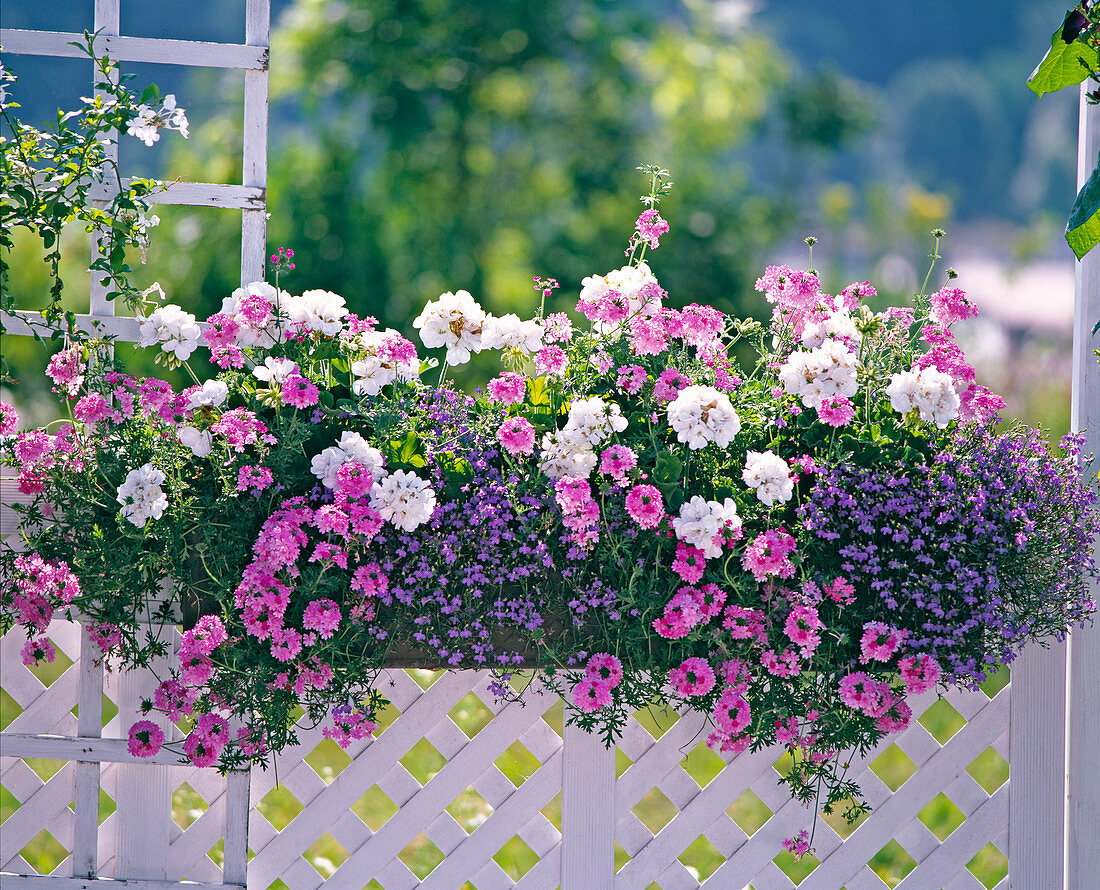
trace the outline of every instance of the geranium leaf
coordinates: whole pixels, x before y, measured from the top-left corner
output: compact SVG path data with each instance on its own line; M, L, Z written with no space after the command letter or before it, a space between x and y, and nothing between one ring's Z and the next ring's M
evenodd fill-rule
M1098 65L1098 56L1097 51L1078 39L1066 44L1063 38L1063 26L1059 26L1053 35L1050 48L1028 79L1028 86L1040 96L1082 82Z
M1100 165L1092 173L1077 197L1068 220L1065 235L1066 240L1079 260L1100 241Z

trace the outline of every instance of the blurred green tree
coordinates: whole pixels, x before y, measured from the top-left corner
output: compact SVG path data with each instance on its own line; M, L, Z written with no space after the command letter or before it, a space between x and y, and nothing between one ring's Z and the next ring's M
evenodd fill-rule
M273 35L269 242L296 248L293 288L322 287L345 295L352 309L403 329L425 301L445 290L466 288L494 311L531 310L531 275L550 275L563 282L564 301L584 276L617 267L640 187L636 164L654 162L672 169L676 187L661 209L675 226L668 246L656 259L656 271L676 302L705 301L727 310L740 308L766 251L798 218L797 182L762 169L771 153L758 151L755 170L744 151L760 134L772 132L767 144L804 139L797 109L811 115L817 143L838 144L866 122L837 103L790 103L799 83L775 45L746 26L725 24L713 3L615 4L585 0L300 0L286 11ZM199 217L192 211L168 215L150 263L175 300L203 300L193 311L212 311L237 282L231 219ZM227 115L200 128L172 161L172 176L233 181L240 139L238 121Z

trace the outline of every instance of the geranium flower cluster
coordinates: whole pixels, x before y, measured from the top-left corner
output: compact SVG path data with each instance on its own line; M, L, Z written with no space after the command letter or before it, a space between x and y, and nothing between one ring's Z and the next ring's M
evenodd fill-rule
M463 289L429 300L407 336L352 313L343 297L318 289L295 295L263 281L239 288L203 326L178 306L160 306L141 322L146 345L188 367L208 351L210 380L175 393L164 381L128 378L92 343L66 342L47 371L75 420L51 432L19 429L10 406L0 405L0 454L35 500L26 510L27 553L4 559L0 616L28 629L27 664L50 658L49 621L76 602L110 661L143 665L156 647L138 629L138 615L157 602L166 627L183 622L180 658L130 732L129 751L139 757L172 747L198 765L240 766L295 742L295 708L342 746L371 737L383 697L374 680L386 664L538 669L571 705L569 719L612 740L633 710L657 699L707 715L709 745L727 753L783 744L795 757L787 782L795 796L832 806L856 792L835 770L843 749L864 750L912 720L911 698L947 684L974 685L1032 638L1061 634L1096 608L1086 593L1098 520L1095 495L1080 476L1077 440L1066 440L1058 457L1030 430L993 431L1001 400L978 383L952 332L978 310L953 283L907 307L875 308L875 289L864 281L829 294L813 272L770 266L756 285L772 308L768 326L693 304L677 309L644 256L674 236L652 202L634 225L626 266L583 279L570 307L552 279L535 279L538 313L494 315ZM495 350L503 364L474 396L444 384L447 368ZM151 712L188 727L174 742ZM421 381L431 364L442 365L439 385Z

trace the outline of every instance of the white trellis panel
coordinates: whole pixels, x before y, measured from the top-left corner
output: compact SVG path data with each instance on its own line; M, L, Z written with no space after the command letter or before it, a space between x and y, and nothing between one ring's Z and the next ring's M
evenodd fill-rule
M244 85L242 185L174 182L167 189L150 197L150 203L228 208L242 212L241 284L263 279L266 254L266 211L270 0L245 0L245 44L231 44L120 36L120 0L94 0L94 29L100 32L95 49L120 62L143 62L244 70ZM82 34L51 31L0 29L0 43L6 53L78 58L85 54L70 43L82 43ZM106 300L107 285L95 275L91 278L89 312L77 315L76 327L89 333L94 329L132 343L139 339L137 323L133 319L115 316L114 304ZM30 335L32 330L22 318L36 316L35 312L1 312L1 316L8 335ZM117 161L117 144L108 149Z

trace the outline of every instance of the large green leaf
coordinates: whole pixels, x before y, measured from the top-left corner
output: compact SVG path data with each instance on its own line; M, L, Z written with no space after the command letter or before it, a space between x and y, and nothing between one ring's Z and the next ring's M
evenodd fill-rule
M1040 96L1082 82L1098 64L1097 51L1078 39L1067 44L1062 38L1062 26L1058 27L1052 38L1051 47L1027 80L1030 88Z
M1098 166L1092 173L1077 197L1068 220L1065 236L1067 242L1079 260L1092 249L1100 240L1100 158L1098 158Z

